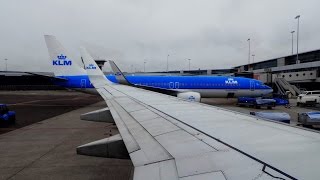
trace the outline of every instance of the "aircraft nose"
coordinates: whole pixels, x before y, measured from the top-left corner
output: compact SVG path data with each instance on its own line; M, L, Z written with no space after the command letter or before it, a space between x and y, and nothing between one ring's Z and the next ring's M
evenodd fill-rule
M267 87L265 93L266 91L266 94L272 93L273 91L273 89L271 87L267 86L265 87Z

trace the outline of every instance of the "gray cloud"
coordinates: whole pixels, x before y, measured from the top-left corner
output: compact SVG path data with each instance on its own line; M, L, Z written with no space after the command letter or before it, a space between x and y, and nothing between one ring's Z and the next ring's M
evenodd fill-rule
M226 68L246 63L248 56L248 47L247 38L251 38L252 52L255 56L256 61L287 55L291 53L291 36L290 31L296 29L295 15L301 14L300 51L306 51L320 48L319 44L320 38L319 34L320 26L316 21L320 14L318 10L319 2L315 0L304 1L280 0L244 0L240 1L222 0L164 0L160 1L150 0L94 0L90 1L78 0L31 0L25 1L17 0L1 1L0 12L0 20L1 24L0 33L0 70L4 69L4 59L8 58L8 66L10 70L38 71L50 71L47 50L43 38L43 34L54 34L72 54L79 58L78 46L85 45L95 57L116 60L120 67L127 71L132 69L143 70L143 62L146 61L146 70L151 71L165 70L167 54L170 54L169 60L170 70L188 69L187 59L191 59L192 69L217 68Z

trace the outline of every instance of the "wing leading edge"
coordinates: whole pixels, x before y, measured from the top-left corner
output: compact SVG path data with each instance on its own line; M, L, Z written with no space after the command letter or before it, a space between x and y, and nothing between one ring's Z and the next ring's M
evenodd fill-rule
M181 99L133 87L110 83L98 68L94 69L91 68L87 70L91 82L106 102L110 110L135 167L134 179L260 179L271 179L275 178L286 179L313 179L320 175L316 167L320 164L320 157L316 154L320 149L320 137L318 133L310 132L305 130L267 121L258 121L253 117L215 107L208 106L200 103L187 102ZM80 49L85 65L93 64L98 67L85 49ZM306 157L299 153L309 153Z

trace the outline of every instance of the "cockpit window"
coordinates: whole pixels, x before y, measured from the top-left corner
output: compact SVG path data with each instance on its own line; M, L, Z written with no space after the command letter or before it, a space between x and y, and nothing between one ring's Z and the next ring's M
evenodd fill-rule
M264 86L264 85L261 81L257 81L256 84L258 86Z

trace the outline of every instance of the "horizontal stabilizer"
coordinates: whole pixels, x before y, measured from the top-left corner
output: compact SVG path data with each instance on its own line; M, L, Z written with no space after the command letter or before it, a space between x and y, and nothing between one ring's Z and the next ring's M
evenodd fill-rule
M86 144L77 147L77 154L90 156L103 157L110 158L125 159L129 159L129 155L126 148L124 143L120 135L121 134L117 134L108 138L103 139Z
M80 118L81 120L85 120L90 121L99 122L114 123L114 120L110 112L109 108L104 108L102 109L86 113L81 115Z

